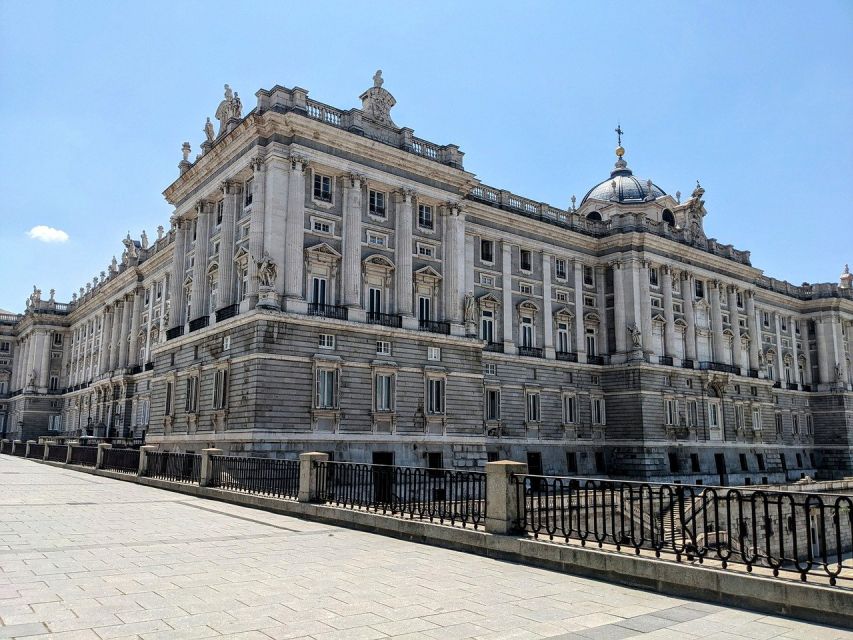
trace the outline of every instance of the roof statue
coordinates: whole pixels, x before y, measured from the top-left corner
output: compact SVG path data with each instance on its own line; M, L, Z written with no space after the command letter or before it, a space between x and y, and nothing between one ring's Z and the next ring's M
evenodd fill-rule
M851 274L848 264L845 264L843 271L840 278L839 288L845 289L849 289L853 288L853 274Z
M396 127L390 116L390 111L396 103L394 97L386 90L382 88L383 80L381 70L377 70L373 77L374 86L363 93L360 97L362 101L362 110L365 117L380 124L392 127Z
M219 122L219 130L218 135L221 136L225 131L226 125L229 120L233 118L242 118L242 103L237 93L232 91L229 85L225 83L224 88L224 97L217 108L215 113L215 117ZM205 133L208 137L208 141L212 141L206 123L205 128Z
M203 129L207 142L211 143L214 141L215 135L214 129L210 119L210 117L206 117L206 122Z
M144 251L148 249L148 238L147 234L145 230L143 230L141 236L141 247Z

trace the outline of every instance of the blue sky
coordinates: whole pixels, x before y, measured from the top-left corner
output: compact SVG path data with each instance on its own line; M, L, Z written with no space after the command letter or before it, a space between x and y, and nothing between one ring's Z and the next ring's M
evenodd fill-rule
M853 2L641 2L635 3L497 2L369 3L203 2L0 2L0 115L4 124L0 158L0 307L20 312L33 283L65 300L122 252L121 238L167 224L171 211L161 193L176 177L182 141L189 140L197 152L205 117L213 115L226 82L241 94L246 112L255 105L254 91L277 84L307 88L313 98L341 108L354 108L377 67L383 69L385 87L395 95L394 122L433 142L458 144L465 153L465 166L485 183L562 207L610 174L617 120L625 131L626 158L637 176L651 178L667 192L689 194L698 178L706 189L707 235L752 252L752 263L770 275L796 282L836 281L844 262L853 262L850 141L853 133ZM68 240L35 231L39 225L67 233Z

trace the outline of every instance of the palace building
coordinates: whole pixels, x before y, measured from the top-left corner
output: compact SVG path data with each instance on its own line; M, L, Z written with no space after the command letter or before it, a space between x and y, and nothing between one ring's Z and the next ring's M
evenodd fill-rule
M314 100L300 87L258 90L256 107L244 116L241 100L228 86L195 160L185 142L178 177L163 193L174 210L168 229L124 240L123 254L64 304L34 288L23 315L0 314L0 416L4 437L24 440L41 436L140 436L163 449L196 451L213 445L231 454L292 457L303 451L325 451L339 460L477 469L493 458L528 461L532 473L592 475L719 484L779 483L808 475L828 478L853 474L853 277L846 268L839 282L795 285L769 277L751 264L749 253L704 235L705 191L698 183L686 199L632 173L620 140L613 168L566 210L483 184L463 166L463 154L455 144L435 145L391 121L394 102L378 71L359 108L338 109Z

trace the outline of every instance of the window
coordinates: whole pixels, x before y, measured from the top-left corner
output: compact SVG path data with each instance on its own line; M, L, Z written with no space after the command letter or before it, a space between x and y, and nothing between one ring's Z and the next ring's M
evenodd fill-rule
M494 376L498 375L497 374L496 364L492 363L489 363L485 364L485 375Z
M594 286L595 282L594 275L594 270L589 266L583 265L583 280L585 286Z
M494 261L494 242L490 240L481 240L481 261L491 263Z
M678 424L678 401L675 399L665 399L665 424L672 426Z
M332 234L334 231L334 227L333 223L325 220L317 219L312 218L312 228L314 232L326 234Z
M604 453L598 450L595 454L595 463L596 473L601 474L607 474L607 468L606 459Z
M324 368L318 368L316 374L316 402L315 407L319 409L335 409L337 406L337 385L338 373L336 369Z
M532 271L532 256L530 250L520 249L520 266L521 270L526 271Z
M775 415L775 428L777 434L782 434L783 430L783 421L782 414L777 412Z
M370 287L368 290L368 312L372 314L377 314L382 313L382 294L380 288Z
M688 421L688 426L694 427L698 426L698 404L696 400L688 400L688 411L687 415Z
M59 333L54 333L53 336L53 344L56 346L61 346L63 343L63 335Z
M327 288L327 282L326 278L320 277L312 277L312 303L322 305L327 304L326 290Z
M2 352L6 353L10 352L10 342L6 341L2 341L4 342L0 342L0 352Z
M525 283L521 283L519 287L520 291L521 294L526 295L532 295L533 290L532 285Z
M526 418L527 422L536 422L540 421L540 393L537 391L528 391L526 394Z
M743 299L743 295L740 291L736 291L736 306L741 309L743 309L744 305Z
M521 346L523 347L530 348L534 346L534 330L533 319L530 317L522 317L521 322Z
M782 331L786 331L787 329L787 321L785 317L783 315L781 318L781 329Z
M7 393L8 389L7 388L7 382L5 381L0 381L0 395ZM3 425L1 424L0 424L1 427Z
M216 226L220 226L222 224L224 209L224 200L219 200L216 205Z
M228 371L224 369L215 371L214 380L213 408L219 410L226 408L227 404L228 384Z
M245 186L245 196L244 205L247 206L251 205L253 200L253 178L251 178L246 181Z
M795 332L798 336L801 332L800 321L798 320L794 321Z
M759 471L766 471L764 455L759 453L756 456L757 466Z
M368 196L368 206L369 213L384 218L386 215L386 193L373 190L369 190Z
M744 412L742 404L735 404L735 425L736 429L741 430L744 426Z
M555 273L557 279L565 280L567 276L566 260L558 258L555 261Z
M650 285L655 287L659 286L659 273L657 268L653 267L648 268L649 281Z
M377 355L391 355L391 341L377 341L376 346L376 351Z
M431 320L430 307L430 298L424 296L420 296L419 299L418 311L419 313L418 317L420 322L426 322Z
M695 282L695 298L704 298L704 281L696 279Z
M486 389L486 397L485 416L487 421L496 421L500 420L500 389Z
M811 414L807 414L806 417L806 431L807 435L813 435L814 432L813 427L813 419Z
M434 247L430 245L426 245L418 242L417 247L418 255L421 256L430 258L434 257Z
M680 461L676 452L668 452L669 469L671 473L681 473L681 468Z
M800 424L799 418L799 414L794 413L792 416L792 435L800 435L799 422Z
M480 338L489 343L494 342L494 310L483 310L481 313L481 333Z
M386 235L368 232L367 237L369 245L381 247L387 247L388 243L388 239Z
M770 315L768 312L764 311L762 313L762 322L763 326L768 327L770 326Z
M418 207L418 226L425 229L433 229L433 211L432 206L421 204Z
M595 302L595 298L591 296L584 296L583 301L584 301L584 305L588 307L594 307L596 303Z
M557 351L561 353L566 353L570 352L570 341L569 326L567 322L558 322L557 327Z
M230 349L231 338L230 335L225 335L227 336L223 336L222 344L222 348L224 352Z
M592 398L591 402L592 414L592 424L597 425L605 425L605 402L603 398Z
M742 453L739 454L739 458L740 466L742 471L749 471L748 462L746 454Z
M57 391L59 388L59 377L54 375L51 375L49 381L49 389L52 391Z
M166 383L165 408L165 415L171 415L173 411L172 403L173 393L173 383L170 381Z
M695 453L690 453L691 465L691 471L695 473L700 473L701 471L699 456Z
M330 202L332 201L332 181L331 177L318 174L314 174L313 196L315 200Z
M319 336L319 348L324 349L330 349L330 350L335 348L335 336L332 334L325 334L321 333Z
M446 383L444 378L428 378L428 395L427 410L429 415L443 415L445 412L445 385Z
M57 431L55 432L61 431L61 415L52 415L54 416L49 416L49 420L48 429L50 431Z
M597 339L596 332L595 328L586 328L585 332L586 344L587 356L597 356L596 345Z
M652 308L662 309L662 303L661 299L654 296L653 295L650 299L650 303Z
M480 284L487 287L494 287L494 277L484 274L480 274Z
M752 408L752 426L753 430L757 431L761 430L761 413L759 408Z
M577 398L575 394L564 394L563 399L563 420L564 424L575 424L577 421Z
M673 214L670 209L664 209L661 216L662 222L671 226L675 226L676 222Z
M568 473L572 474L576 474L578 471L577 456L576 452L566 452L567 462L567 469Z
M394 395L394 375L390 373L377 373L374 378L374 410L378 412L390 412L394 410L394 405L393 401Z
M758 394L756 386L751 386L750 389L750 395L758 397L757 396Z
M427 468L435 470L440 470L444 468L443 461L443 456L442 452L429 452L427 455ZM438 474L439 477L444 474Z
M558 290L556 293L556 299L558 302L567 303L568 301L568 295L566 291Z
M710 429L720 429L720 408L719 404L715 401L710 401L708 406L709 424Z
M185 404L185 411L188 413L195 413L198 408L198 391L199 393L198 376L193 375L187 378L185 382L185 389L186 393Z
M428 347L428 351L427 358L430 361L441 361L441 349L438 347Z

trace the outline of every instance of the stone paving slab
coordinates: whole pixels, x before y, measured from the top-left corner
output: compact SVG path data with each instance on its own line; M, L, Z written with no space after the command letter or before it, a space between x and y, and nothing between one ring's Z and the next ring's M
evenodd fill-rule
M331 526L90 475L0 455L0 638L83 640L184 640L211 638L278 640L437 639L517 640L521 639L616 640L639 637L658 640L708 638L719 640L830 640L853 637L850 631L694 601Z

